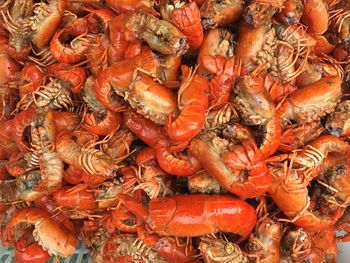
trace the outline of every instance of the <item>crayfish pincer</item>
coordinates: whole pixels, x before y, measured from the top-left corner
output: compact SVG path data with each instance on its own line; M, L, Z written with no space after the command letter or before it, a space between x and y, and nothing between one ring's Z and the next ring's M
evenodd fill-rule
M189 237L194 237L214 233L221 231L227 233L239 234L243 238L247 237L253 229L256 223L257 217L254 208L243 200L229 196L209 195L180 195L169 197L152 199L149 203L149 211L133 198L125 194L119 194L118 197L126 207L140 219L146 223L154 232L162 236Z
M25 208L15 212L15 213L6 227L5 231L10 237L14 237L15 227L23 223L28 224L32 224L35 228L33 232L33 235L35 239L50 255L54 255L60 257L68 257L73 254L78 243L77 237L71 232L63 226L55 221L50 214L45 211L38 208Z

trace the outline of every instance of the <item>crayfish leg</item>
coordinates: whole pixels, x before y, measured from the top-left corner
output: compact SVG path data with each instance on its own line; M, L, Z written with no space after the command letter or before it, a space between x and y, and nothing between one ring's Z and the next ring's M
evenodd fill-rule
M134 214L140 219L143 221L146 221L147 217L148 219L149 214L145 207L144 207L134 198L126 194L119 194L117 198L121 201L128 210Z

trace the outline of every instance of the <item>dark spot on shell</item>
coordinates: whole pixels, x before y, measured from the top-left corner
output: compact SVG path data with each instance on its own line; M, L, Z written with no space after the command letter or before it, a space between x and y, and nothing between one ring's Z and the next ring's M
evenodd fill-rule
M298 23L298 19L297 18L293 16L294 17L287 17L286 20L287 24L289 24L289 25Z
M346 173L345 174L345 170L344 166L340 165L339 166L335 166L334 169L334 170L337 176L344 176Z
M326 124L326 128L328 132L332 135L336 136L340 136L342 134L343 130L342 128L334 127L327 125Z
M204 17L202 17L201 21L204 29L209 29L207 28L215 27L215 21L214 23L213 19Z
M252 12L248 11L245 16L245 18L246 22L250 24L254 24L254 16Z

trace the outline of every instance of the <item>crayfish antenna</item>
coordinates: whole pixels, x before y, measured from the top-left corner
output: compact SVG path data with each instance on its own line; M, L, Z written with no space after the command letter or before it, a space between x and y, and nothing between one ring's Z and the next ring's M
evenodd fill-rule
M187 66L183 65L181 67L182 74L183 76L183 80L178 91L178 102L179 108L181 111L183 107L181 101L182 96L183 92L187 89L196 73L197 70L199 66L198 64L193 68L191 68Z
M326 54L321 54L320 57L317 57L316 60L320 61L322 64L322 62L333 66L337 72L337 73L343 80L345 72L345 71L341 64L346 64L350 61L339 61L332 57ZM349 15L350 17L350 12Z
M121 201L128 210L134 214L140 219L143 221L146 221L149 215L149 214L145 207L142 206L135 198L130 196L126 194L118 194L117 198Z
M265 64L261 64L259 65L253 70L251 74L253 77L257 77L262 74L266 72L266 66Z
M86 183L80 183L82 184L78 184L72 187L66 191L67 195L72 195L84 190L88 189L88 186L90 186Z
M138 178L132 173L125 173L124 175L123 173L124 183L122 184L122 188L126 191L124 192L129 192L136 183L139 183ZM130 168L137 169L133 167L132 167Z
M349 9L345 9L340 6L338 8L338 3L339 5L341 1L339 0L334 0L336 1L331 1L328 6L329 14L329 18L330 24L333 24L336 29L338 33L340 33L344 22L349 16L350 18L350 11Z
M3 24L6 29L7 30L12 34L19 30L18 26L15 23L12 19L11 15L7 9L6 14L5 14L3 10L1 10L1 14L3 19Z
M12 1L13 0L8 0L6 1L2 4L0 5L0 9L2 9L9 5Z
M267 215L268 211L267 213L267 205L266 196L263 195L259 197L260 201L256 209L256 211L258 218L260 218L266 215Z

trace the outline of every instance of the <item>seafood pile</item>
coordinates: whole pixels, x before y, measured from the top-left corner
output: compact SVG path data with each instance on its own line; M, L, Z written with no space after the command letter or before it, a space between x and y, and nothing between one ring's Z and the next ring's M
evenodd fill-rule
M175 262L227 262L336 262L338 242L350 241L350 2L345 0L86 0L2 0L0 4L0 235L2 245L15 247L14 262L46 262L50 257L67 258L73 254L80 239L85 243L94 262Z

